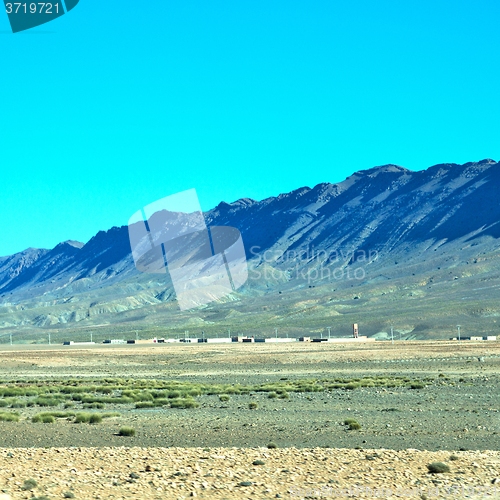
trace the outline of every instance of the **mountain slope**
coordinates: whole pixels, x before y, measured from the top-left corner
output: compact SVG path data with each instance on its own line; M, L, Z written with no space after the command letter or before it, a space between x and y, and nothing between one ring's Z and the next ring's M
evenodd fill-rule
M492 160L460 164L441 164L416 173L394 164L358 171L339 184L322 183L311 189L307 187L260 201L242 199L230 204L223 202L204 215L208 224L233 226L241 230L251 272L247 285L237 293L204 309L181 314L177 309L169 276L140 274L134 267L126 226L100 232L86 244L65 241L52 250L30 249L13 256L0 258L0 327L66 328L76 323L112 325L130 323L144 326L167 316L172 322L172 328L189 323L209 325L226 317L213 311L237 300L248 314L259 314L263 325L296 315L294 304L303 302L305 294L323 297L311 312L307 306L300 314L310 315L319 325L342 312L331 308L326 298L334 292L356 289L358 295L369 288L373 297L381 296L388 280L400 280L398 287L417 287L414 297L429 298L433 284L440 283L455 289L457 269L468 268L458 273L471 280L492 282L498 277L500 238L500 165ZM264 296L280 293L289 293L291 303L267 314ZM372 320L373 334L384 328L384 319ZM405 328L413 332L418 322L414 318ZM424 333L436 327L426 326L422 315ZM497 320L487 320L490 332ZM497 312L495 308L487 313L492 319ZM438 315L441 321L446 314L442 310ZM405 307L411 304L402 295ZM472 272L469 263L477 265ZM382 309L374 316L383 316ZM350 279L357 269L356 279Z

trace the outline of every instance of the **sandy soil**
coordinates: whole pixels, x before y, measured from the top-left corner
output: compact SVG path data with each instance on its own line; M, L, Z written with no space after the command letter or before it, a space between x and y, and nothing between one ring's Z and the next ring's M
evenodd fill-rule
M256 498L260 499L281 498L385 497L414 498L500 497L500 454L496 452L459 452L452 461L448 452L426 452L412 449L398 452L387 450L306 449L220 448L210 450L198 448L92 448L35 450L25 449L3 450L1 454L2 468L0 479L3 492L16 499L45 496L49 498L66 498L127 499L133 498L150 499L214 498L229 499ZM442 474L430 474L426 464L443 461L450 466L450 472ZM25 480L34 479L37 484L32 491L23 491Z
M378 496L408 497L436 498L500 496L500 343L404 343L360 345L291 344L285 345L191 345L96 347L85 349L54 347L39 349L14 347L0 353L0 377L4 380L40 380L44 378L112 377L151 378L250 384L289 378L402 374L414 377L446 375L446 379L422 390L369 388L309 394L292 394L289 401L268 400L265 395L235 396L223 404L216 396L201 396L199 409L146 411L120 407L105 409L119 411L122 415L94 426L60 421L54 424L31 424L29 417L41 409L24 408L21 422L1 422L1 490L12 499L37 497L62 498L66 491L78 498L280 498L326 498L336 496L335 489L351 487L348 497L371 496L364 487L378 488ZM427 463L445 461L452 471L445 474L428 474ZM118 437L117 430L126 423L137 429L136 437ZM348 431L342 421L353 416L363 425L361 431ZM39 485L32 491L22 491L24 480L34 478ZM258 410L248 410L248 400L259 402ZM279 448L271 451L265 446L273 440ZM255 460L262 460L265 465L252 465ZM409 488L413 491L404 493L398 488Z

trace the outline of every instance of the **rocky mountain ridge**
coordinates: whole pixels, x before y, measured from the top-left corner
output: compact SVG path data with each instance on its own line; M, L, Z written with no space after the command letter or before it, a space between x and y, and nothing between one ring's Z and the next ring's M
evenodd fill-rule
M263 200L241 199L233 203L222 202L204 215L208 225L233 226L241 231L251 269L271 268L276 272L270 277L251 278L245 287L227 300L238 301L272 292L297 289L305 285L318 287L334 281L323 276L310 285L307 273L319 268L344 269L363 267L363 281L336 280L337 289L357 287L385 279L402 279L427 273L430 265L437 271L466 262L481 262L485 255L495 255L500 246L500 164L488 159L464 164L439 164L417 173L396 165L386 165L358 171L340 183L323 183L312 188L306 187ZM137 321L148 316L146 309L167 303L175 307L175 296L168 276L144 275L136 270L131 256L127 227L101 231L85 244L72 241L61 243L51 250L30 248L13 256L0 257L0 327L31 325L42 327L94 320L98 315L108 323L131 310L144 310L144 315L134 313ZM322 263L314 258L314 251L324 257ZM360 255L368 256L368 262L357 261ZM350 257L332 260L331 255ZM79 302L84 308L74 309Z

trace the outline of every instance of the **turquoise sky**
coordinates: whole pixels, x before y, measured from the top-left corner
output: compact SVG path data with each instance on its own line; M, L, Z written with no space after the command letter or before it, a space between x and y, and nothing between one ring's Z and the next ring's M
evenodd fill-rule
M31 246L49 248L66 239L86 241L99 230L126 224L132 213L162 197L196 187L203 210L244 197L260 199L323 182L339 182L357 170L392 162L416 171L441 162L463 163L487 158L500 159L500 43L497 35L500 16L499 0L483 1L321 1L266 0L190 1L153 0L149 2L82 0L69 14L33 30L12 35L6 14L0 15L0 157L1 221L0 255L8 255Z

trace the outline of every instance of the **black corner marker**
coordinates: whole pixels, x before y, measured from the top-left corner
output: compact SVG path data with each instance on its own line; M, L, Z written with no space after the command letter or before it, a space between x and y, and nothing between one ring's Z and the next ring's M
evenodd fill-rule
M13 33L24 31L51 21L65 14L65 7L67 12L74 8L80 0L53 0L52 3L24 1L26 2L19 2L8 0L4 0L5 7L11 26Z

